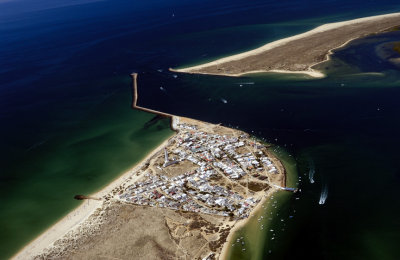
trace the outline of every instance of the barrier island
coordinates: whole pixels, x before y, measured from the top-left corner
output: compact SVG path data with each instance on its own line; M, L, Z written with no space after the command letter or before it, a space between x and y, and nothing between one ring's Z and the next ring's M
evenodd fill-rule
M306 74L312 77L320 78L326 76L320 71L313 68L328 59L333 50L344 46L355 39L397 28L400 24L400 13L393 13L391 14L381 15L322 25L310 31L297 35L272 42L253 50L220 59L207 63L191 67L170 70L176 72L199 74L204 74L230 76L240 76L251 73L271 72L286 73L297 73Z

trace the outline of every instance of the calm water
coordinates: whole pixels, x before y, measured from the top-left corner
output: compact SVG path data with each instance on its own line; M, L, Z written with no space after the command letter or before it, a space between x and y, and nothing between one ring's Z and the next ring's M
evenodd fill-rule
M326 70L333 73L327 78L320 80L303 79L299 77L274 75L246 77L235 79L207 76L197 76L193 81L192 76L182 75L178 78L183 84L166 85L169 95L158 93L166 103L153 102L148 97L144 105L214 122L219 122L246 130L286 148L296 159L300 178L298 182L302 192L291 198L278 198L278 203L285 202L274 219L274 233L268 234L263 256L278 259L290 258L294 254L315 259L361 258L366 259L396 259L399 224L400 204L396 197L400 177L397 163L400 125L397 119L400 110L397 99L400 94L399 72L396 66L378 58L375 53L376 47L386 42L400 41L400 33L395 32L359 41L337 52L330 63L324 64ZM249 245L243 255L242 247L235 247L236 258L241 259L244 255L256 260L258 253ZM250 232L240 234L248 245L254 235L252 224L249 228ZM142 85L155 81L154 74L142 77ZM365 58L375 59L376 63L364 63ZM313 175L314 184L310 182L310 170ZM221 98L228 100L227 104L221 103ZM142 96L148 91L143 87ZM321 198L325 203L320 206Z
M283 191L278 191L271 196L261 207L257 212L253 212L245 226L236 232L233 238L229 243L230 250L228 254L228 259L257 259L272 258L272 253L282 245L277 245L275 240L282 240L282 235L287 233L294 229L294 225L293 216L296 212L294 203L290 202L293 194ZM281 160L285 167L287 176L286 183L286 187L299 187L298 178L298 174L297 163L293 157L280 147L272 147L273 151ZM286 243L290 237L285 239Z
M284 221L272 221L271 226L284 231L262 234L267 242L256 246L261 251L242 255L246 259L263 258L281 259L304 256L314 259L395 259L398 251L400 207L396 192L400 179L397 148L400 144L397 99L400 94L398 68L377 56L376 47L385 42L400 40L397 32L357 42L336 53L334 59L323 67L331 76L321 80L311 80L302 76L260 75L235 79L219 77L179 75L176 79L166 68L194 64L259 46L269 41L303 32L324 23L371 15L398 11L400 7L396 1L290 1L195 1L82 1L15 0L0 2L0 122L1 143L0 150L0 258L6 258L78 204L71 198L78 193L90 193L101 187L130 167L171 133L166 122L161 121L153 125L145 124L154 116L130 110L130 72L139 71L140 104L168 112L241 128L284 148L296 162L302 194L279 199L277 210ZM318 203L323 189L328 193L324 205ZM311 168L315 171L313 184L307 179ZM251 236L246 238L246 244L253 243ZM228 99L228 104L221 103L220 98ZM167 91L160 91L162 85Z

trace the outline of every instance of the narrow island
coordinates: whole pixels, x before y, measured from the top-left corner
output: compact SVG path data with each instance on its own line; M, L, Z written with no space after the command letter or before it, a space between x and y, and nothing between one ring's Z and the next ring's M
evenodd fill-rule
M277 190L298 191L293 188L285 188L286 174L283 165L272 153L267 145L261 143L246 133L238 130L187 118L171 115L137 106L138 95L136 82L137 74L132 74L133 88L133 108L157 114L171 119L171 127L177 132L146 157L143 161L98 193L89 196L75 195L75 199L90 200L48 230L18 253L13 259L86 259L117 258L129 259L134 256L138 259L225 259L228 243L234 231L246 223L250 214L262 205Z
M290 73L297 73L306 74L312 77L320 78L326 76L322 72L315 69L316 65L328 60L333 50L344 46L352 40L376 33L384 32L400 25L400 13L393 13L391 14L381 15L322 25L310 31L297 35L269 43L256 49L196 66L178 69L169 69L175 72L231 76L241 76L245 74L267 72Z

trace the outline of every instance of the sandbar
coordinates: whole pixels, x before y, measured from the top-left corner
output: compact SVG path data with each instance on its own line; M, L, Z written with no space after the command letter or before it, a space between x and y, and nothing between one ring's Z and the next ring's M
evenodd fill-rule
M325 77L324 73L315 69L314 66L328 60L333 50L337 49L344 46L353 40L367 36L371 34L378 33L385 31L400 25L400 13L393 13L391 14L380 15L339 22L326 24L304 33L272 42L264 45L256 49L219 59L214 61L199 65L190 67L170 70L175 72L199 74L219 75L236 77L252 73L270 72L279 73L302 73L317 78Z

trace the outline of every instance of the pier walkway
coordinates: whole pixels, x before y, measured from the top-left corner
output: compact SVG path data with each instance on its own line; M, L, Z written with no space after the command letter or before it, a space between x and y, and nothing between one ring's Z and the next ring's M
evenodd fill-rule
M298 188L296 188L282 187L274 184L270 184L273 186L281 190L288 191L295 193L298 191Z

